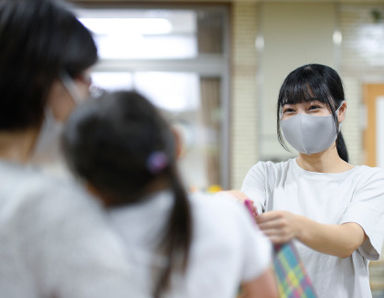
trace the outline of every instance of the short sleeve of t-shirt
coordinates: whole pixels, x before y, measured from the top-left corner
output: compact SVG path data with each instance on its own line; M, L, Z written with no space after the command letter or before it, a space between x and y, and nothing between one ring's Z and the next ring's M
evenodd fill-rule
M267 177L265 167L265 162L259 162L251 168L248 172L242 184L241 191L249 197L254 203L259 213L263 213L266 199L266 181Z
M360 225L367 235L367 240L360 246L359 250L362 255L369 259L375 260L379 258L381 252L384 235L384 170L376 168L363 167L365 168L357 189L342 219L341 223L354 222Z

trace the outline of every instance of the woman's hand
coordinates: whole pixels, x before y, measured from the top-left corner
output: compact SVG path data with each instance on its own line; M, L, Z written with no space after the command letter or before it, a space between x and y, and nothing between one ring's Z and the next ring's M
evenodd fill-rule
M264 233L273 243L278 244L285 243L297 237L299 233L299 226L297 222L297 215L287 211L272 211L261 214L256 217L256 221L259 227Z

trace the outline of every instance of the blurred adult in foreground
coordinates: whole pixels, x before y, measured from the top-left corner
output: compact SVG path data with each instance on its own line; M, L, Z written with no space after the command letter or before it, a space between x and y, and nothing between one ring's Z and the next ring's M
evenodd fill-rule
M62 3L46 0L0 0L0 186L0 296L9 298L34 297L60 297L83 298L128 297L136 295L128 291L128 270L118 238L109 230L99 207L70 182L62 182L46 176L28 165L39 150L44 149L44 144L57 138L61 125L66 119L75 105L75 101L87 96L89 82L87 71L97 60L97 50L89 32Z

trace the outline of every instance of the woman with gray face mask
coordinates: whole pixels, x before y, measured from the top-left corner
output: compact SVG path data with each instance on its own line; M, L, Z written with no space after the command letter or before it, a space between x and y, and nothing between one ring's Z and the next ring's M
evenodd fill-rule
M379 258L381 252L384 233L384 173L382 169L363 166L354 166L348 163L348 153L340 129L346 115L347 107L341 80L336 71L326 65L310 64L298 68L288 75L280 90L277 109L278 137L283 147L287 148L284 139L299 152L297 158L278 163L266 162L259 162L249 170L242 185L242 193L252 200L261 215L257 217L258 225L271 240L277 244L293 240L312 280L318 297L358 298L372 296L369 285L368 262Z

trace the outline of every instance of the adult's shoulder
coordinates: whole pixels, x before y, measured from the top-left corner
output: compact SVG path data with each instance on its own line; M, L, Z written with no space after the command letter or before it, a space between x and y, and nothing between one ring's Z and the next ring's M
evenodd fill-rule
M74 179L70 178L59 178L39 172L30 176L24 180L24 185L20 189L18 194L31 200L44 201L45 203L56 202L60 201L60 204L70 205L74 203L85 204L83 203L94 205L91 202L90 197L83 187Z
M384 168L365 166L367 165L360 165L362 166L357 166L353 169L356 182L358 186L365 186L375 182L380 183L384 183Z
M360 173L376 176L374 175L384 175L384 168L378 167L373 167L365 165L358 165L360 166L356 166L356 170Z
M7 221L11 224L16 221L18 226L25 226L29 229L28 223L34 222L32 227L46 229L51 225L55 225L60 226L63 222L72 220L75 224L85 220L98 221L101 213L99 204L88 195L85 190L72 179L64 179L58 178L45 174L38 170L32 169L26 167L15 171L11 171L7 180L8 184L0 188L0 195L4 200L1 210L3 214L2 219Z
M23 168L9 171L7 186L0 185L0 203L0 221L0 238L11 241L13 249L23 263L28 264L28 275L38 283L41 296L49 296L52 292L61 297L106 297L110 295L117 297L125 297L129 291L129 272L124 255L124 251L119 239L110 229L107 224L100 206L74 181L55 178L35 170ZM4 172L0 168L0 178L5 177Z
M288 174L290 168L294 167L295 159L289 159L289 160L277 162L269 161L260 161L255 164L248 172L243 183L243 188L247 184L255 185L255 181L261 183L267 188L271 187L273 188L275 184Z
M292 163L295 162L294 159L288 159L290 160L276 162L274 161L259 161L254 165L251 167L250 171L258 171L262 170L268 172L279 172L283 171L289 167L292 166Z

